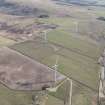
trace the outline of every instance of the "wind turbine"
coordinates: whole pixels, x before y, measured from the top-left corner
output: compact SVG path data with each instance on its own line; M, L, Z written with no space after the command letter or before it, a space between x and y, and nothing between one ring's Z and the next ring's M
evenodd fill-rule
M47 31L45 31L47 30L43 31L44 35L44 41L47 42Z
M75 26L75 32L78 33L79 29L78 30L79 24L77 21L74 22Z
M59 54L56 58L56 61L54 66L53 67L54 71L55 69L55 85L57 81L56 79L57 75L58 66Z
M64 101L65 105L72 105L72 95L73 91L72 93L73 87L73 83L72 79L68 78L63 81L62 83L57 86L56 85L57 79L57 75L58 65L59 67L58 63L59 59L59 54L56 58L56 61L54 66L52 67L55 71L54 77L55 85L57 87L51 88L46 89L50 92L56 92L59 88L60 87L62 86L65 81L67 81L66 92L68 94L64 95L68 97L65 98L65 103Z
M54 79L55 85L56 87L57 79L57 74L58 66L59 54L56 58L56 61L54 66L52 66L52 67L54 71ZM58 85L57 87L46 89L51 92L56 92L57 90L62 84Z
M70 88L69 95L70 99L69 100L68 105L72 105L72 94L73 84L72 79L69 79L68 77L68 79L70 83Z
M64 105L72 105L72 94L73 84L72 79L68 78L66 80L66 87L65 94Z
M51 29L47 30L44 30L43 33L44 41L47 42L48 41L47 34L47 33L51 31Z

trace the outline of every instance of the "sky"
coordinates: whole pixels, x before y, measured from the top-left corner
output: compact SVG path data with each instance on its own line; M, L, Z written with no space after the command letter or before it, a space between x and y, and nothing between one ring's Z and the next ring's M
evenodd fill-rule
M21 5L25 5L33 7L40 7L41 8L54 6L54 5L51 0L4 0L7 2L12 3L16 3Z
M7 2L15 3L24 4L22 3L27 4L32 4L30 5L35 4L38 3L36 4L48 3L46 4L50 3L50 0L4 0Z
M53 4L52 0L4 0L7 2L13 3L17 3L21 5L31 5L32 6L33 4L33 8L35 6L39 7L37 6L44 7L42 6L50 7L55 5ZM101 5L105 4L105 0L60 0L62 1L75 1L79 3L79 2L82 3L82 1L86 1L84 2L86 3L90 2L97 1L97 4L103 4ZM89 2L87 2L87 1L88 1ZM58 0L58 1L59 1L59 0Z

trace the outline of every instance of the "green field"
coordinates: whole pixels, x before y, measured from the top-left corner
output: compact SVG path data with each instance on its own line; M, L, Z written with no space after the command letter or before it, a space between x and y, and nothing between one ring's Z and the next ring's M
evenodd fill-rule
M90 87L91 88L98 91L98 81L99 81L99 76L98 73L99 73L99 68L100 66L97 64L97 59L100 53L101 54L100 51L98 50L99 52L96 52L98 48L94 45L93 44L89 43L89 45L86 42L85 45L83 45L81 44L81 46L79 45L79 43L78 44L76 44L76 46L80 46L79 48L80 48L82 53L81 54L77 53L77 51L74 50L70 50L63 47L57 46L58 45L52 44L52 43L45 43L43 40L40 39L36 39L35 41L27 41L19 44L16 44L14 46L11 46L12 49L16 50L27 56L26 55L37 61L36 60L44 64L48 65L49 67L52 67L55 64L56 58L59 56L58 64L59 64L58 71L71 78L72 77L73 79L78 80L80 82ZM74 95L73 95L74 98L73 98L73 100L76 98L77 98L77 101L73 101L74 103L73 105L92 105L90 104L91 103L91 99L96 94L90 89L85 87L85 86L79 85L77 83L74 83ZM54 96L60 99L65 100L62 98L66 95L64 95L65 94L65 87L64 87L65 85L62 86L58 91L56 94L52 94ZM85 54L85 50L89 49L90 52L89 56L88 53L86 53L87 55L86 56L84 55ZM81 47L81 46L86 46L86 45L89 46L88 48L85 49L85 47L84 47L84 50L83 47ZM94 48L94 51L95 51L95 55L93 54L93 52L90 51L90 49L93 51L92 49ZM92 53L92 56L91 57L87 57L90 56L90 54ZM56 47L57 51L54 50ZM63 38L59 38L63 40ZM90 46L90 44L94 46ZM71 47L71 49L73 49L73 47ZM92 58L93 56L95 59ZM81 41L80 43L82 43ZM69 46L70 49L70 46ZM82 100L82 101L79 101ZM64 44L65 45L65 43Z
M83 40L72 36L71 33L66 32L62 30L56 30L52 31L48 33L48 37L49 41L59 44L67 48L69 48L69 49L81 54L85 55L89 57L92 57L94 59L98 59L98 57L99 57L101 52L102 52L101 46L97 44L93 44L93 43L86 41L88 40Z
M32 105L33 101L32 103L32 94L37 94L34 92L21 92L10 90L2 85L0 85L0 105ZM63 105L63 101L54 97L49 95L48 98L46 105Z
M8 89L2 85L0 85L0 105L26 105L31 103L31 95L32 94L28 93L15 92L13 91Z
M36 60L38 60L38 61L51 67L55 64L56 58L58 54L59 56L59 62L58 60L59 67L59 71L69 77L70 77L74 78L95 89L97 89L98 79L99 66L95 60L83 55L81 55L75 52L68 50L64 48L60 48L59 46L54 46L59 49L57 50L59 51L54 51L53 47L51 46L54 44L48 44L40 43L40 45L38 41L27 41L29 42L20 43L22 44L17 44L14 46L12 46L12 48Z
M56 59L59 55L58 66L58 71L70 78L72 78L82 83L82 84L79 83L75 81L73 81L73 90L72 105L92 105L92 101L93 99L97 94L98 90L99 74L99 70L100 66L96 63L103 49L99 44L91 43L93 42L77 37L72 36L77 34L73 33L72 33L68 30L67 32L67 29L73 29L75 28L75 24L74 20L70 20L69 18L66 18L65 21L61 18L53 18L41 20L40 21L47 23L58 24L56 25L61 26L58 29L48 32L47 36L48 40L47 44L46 42L40 38L35 39L37 40L32 41L28 41L16 44L14 44L15 42L9 39L4 38L0 36L0 46L4 46L13 45L9 47L20 52L25 55L31 57L31 58L40 62L50 67L51 67L55 64L56 60ZM30 92L31 93L14 92L2 86L0 86L0 105L25 105L29 104L30 105L32 102L32 93ZM49 98L47 101L46 105L63 105L65 98L66 93L65 89L68 83L64 83L58 90L56 93L49 93ZM92 91L97 89L97 92Z
M64 18L60 17L52 17L51 19L51 17L47 19L39 19L40 22L43 22L47 24L55 24L59 26L65 28L63 27L70 28L74 28L75 26L75 20L73 18L67 17L62 17Z
M92 105L92 103L93 97L94 99L97 94L89 89L73 81L73 86L72 101L72 105ZM51 95L56 97L62 100L65 100L65 97L68 98L66 97L69 92L68 89L66 91L66 86L68 86L68 82L65 82L58 90L56 93L50 93Z
M14 91L7 88L1 84L0 85L0 105L32 105L32 94L37 94L34 92L24 92ZM5 38L1 36L0 37L0 47L7 46L9 46L15 44L15 41L11 40L12 39ZM63 101L54 97L49 95L48 98L48 100L46 104L49 105L49 104L52 105L63 105ZM37 52L38 54L40 53L38 52ZM42 50L43 52L43 49Z
M76 8L72 7L76 10L72 11L70 9L70 13L68 13L68 16L58 16L57 18L56 13L60 12L61 10L57 12L56 9L58 8L47 8L49 15L53 13L56 14L53 16L49 16L49 18L42 18L38 19L34 17L25 19L19 20L17 27L26 29L29 25L37 24L42 23L42 25L46 23L47 25L53 24L58 26L56 29L52 30L48 30L47 37L48 42L45 42L42 37L44 36L40 35L37 39L16 44L13 40L0 36L0 47L7 46L12 49L17 51L33 59L38 61L43 64L50 67L51 69L55 64L56 60L59 56L58 63L58 71L69 78L73 78L73 90L72 101L72 105L95 105L93 101L95 100L98 94L99 74L100 65L97 62L103 50L104 45L101 44L101 41L97 41L97 37L102 38L103 33L100 31L96 33L94 32L89 32L93 30L92 29L88 30L88 26L90 28L87 24L93 22L97 22L92 19L95 15L95 19L96 18L100 16L105 16L105 12L100 10L92 10L91 12L87 11L83 8L76 7ZM32 95L38 93L34 92L20 92L11 90L7 88L1 84L0 87L0 105L32 105ZM46 105L64 105L65 96L69 93L69 90L65 91L68 86L68 82L64 82L62 86L58 89L56 93L53 93L49 92L48 95L48 101L47 99ZM78 33L76 29L77 27L77 22L78 24ZM96 24L92 24L92 28L95 25ZM89 33L87 32L92 33L92 37ZM96 25L98 26L104 28L100 25ZM35 28L35 31L37 31L37 28ZM40 29L41 33L43 30ZM16 23L14 22L14 20L12 24Z
M48 98L47 103L46 101L46 105L64 105L62 100L59 99L54 97L54 96L49 95Z

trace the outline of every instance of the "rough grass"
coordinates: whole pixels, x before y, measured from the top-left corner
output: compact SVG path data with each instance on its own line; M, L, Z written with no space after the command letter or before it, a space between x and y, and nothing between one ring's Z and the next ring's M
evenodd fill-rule
M0 46L6 46L11 45L15 43L16 42L10 39L5 38L1 36L0 37Z
M101 46L97 45L99 44L94 44L87 41L88 40L84 40L71 36L73 35L69 35L71 34L62 30L55 30L53 31L52 31L48 33L48 37L49 41L59 44L65 47L70 49L71 50L76 51L74 52L80 53L87 56L91 57L95 59L98 59L102 51Z
M75 24L75 20L73 18L67 17L51 17L53 18L43 19L39 19L39 21L49 24L55 24L60 26L61 27L67 27L65 28L70 27L68 28L72 27L71 28L73 27L74 29Z
M38 60L38 61L51 67L54 65L57 57L59 54L59 62L58 60L59 67L59 71L69 77L71 77L78 80L91 87L95 89L97 89L99 76L98 75L99 70L99 66L95 60L83 55L77 53L66 49L64 48L60 48L57 46L55 47L59 48L58 51L55 52L54 49L53 49L51 44L47 45L49 44L42 43L44 44L39 44L38 42L34 41L27 41L29 42L20 43L22 44L17 44L11 47L12 48L36 60Z
M84 60L86 59L81 59L85 61L84 62L78 61L77 62L78 58L74 57L73 59L71 56L71 59L68 59L64 57L60 56L60 58L58 62L59 66L59 71L69 77L71 77L77 80L82 82L83 83L95 89L98 89L98 81L99 77L98 79L99 75L98 77L99 70L99 66L96 64L95 63L95 62L90 60L86 61ZM42 60L42 63L46 64L51 67L51 66L55 64L55 62L57 55L53 55L50 57L48 57ZM74 54L73 56L75 56Z
M10 90L2 85L0 83L0 105L32 105L32 96L33 94L37 94L38 93L32 92L21 92ZM48 98L46 105L63 105L63 101L59 99L49 95Z
M15 91L13 91L8 89L2 85L0 85L0 105L26 105L32 103L31 100L32 102L31 98L31 94L29 93L13 92Z
M59 58L58 65L59 63L58 71L59 71L69 77L71 77L85 84L94 89L98 90L98 86L99 74L98 76L99 69L99 65L97 64L97 60L100 55L102 50L100 46L98 44L94 44L89 42L85 40L79 39L74 37L68 33L60 29L60 32L59 30L55 30L48 33L48 40L54 43L56 43L61 45L63 46L58 46L55 44L56 47L55 48L58 48L58 51L54 51L54 47L51 46L53 45L52 43L48 44L49 43L44 43L42 40L38 41L30 41L14 45L10 47L20 52L38 61L51 67L54 65L57 57L59 54ZM73 105L92 105L92 98L93 98L95 94L89 89L81 85L74 84L73 91ZM50 94L60 99L64 100L65 92L65 83L57 92L56 94ZM52 99L48 101L48 103L57 104L55 103L60 101L53 102L52 100L54 99Z
M72 101L72 105L92 105L93 98L95 98L97 94L98 93L96 93L85 87L77 83L76 84L73 80L73 86ZM68 84L66 81L57 91L56 93L50 93L51 95L63 100L65 100L65 96L67 99L68 97L66 97L67 95L69 92L70 91L66 90L66 86L68 86Z
M25 42L20 44L17 44L11 47L12 48L22 53L23 54L24 54L31 57L36 60L41 61L44 57L51 56L53 53L54 52L53 49L46 44L42 43L44 42L40 43L36 43L32 41L33 42L30 41Z
M98 46L85 40L80 40L82 39L75 38L69 33L62 30L55 30L48 33L48 37L49 41L59 44L70 49L70 50L65 49L65 48L60 50L56 52L54 52L52 48L47 45L39 44L32 42L27 42L15 45L16 46L12 46L12 48L24 54L29 56L34 59L39 61L51 67L55 64L55 62L56 58L59 54L60 58L58 62L59 66L59 71L69 77L72 77L95 89L97 89L98 79L98 73L99 67L96 62L96 61L100 55L101 51L100 46ZM26 105L31 103L31 94L13 92L0 85L0 105ZM95 93L79 84L73 82L73 97L72 99L73 105L92 105L91 100L93 98L94 94ZM70 29L72 28L74 29L75 28L75 24L73 20L69 18L51 18L47 19L43 19L40 21L48 23L56 24L64 28ZM59 89L56 94L51 94L54 96L49 96L49 99L46 104L49 105L63 105L63 101L62 101L56 98L64 99L65 91L65 85L67 84L62 84L64 85L60 88ZM0 46L8 45L15 42L13 42L4 38L0 38ZM92 59L90 58L94 58L96 60L95 61Z
M47 103L46 101L46 105L64 105L62 100L59 99L54 97L54 96L49 95L48 98Z

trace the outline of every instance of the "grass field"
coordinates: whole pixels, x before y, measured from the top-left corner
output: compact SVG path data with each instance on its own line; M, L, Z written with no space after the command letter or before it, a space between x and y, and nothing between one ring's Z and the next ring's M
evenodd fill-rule
M37 94L34 92L20 92L16 91L18 92L10 90L5 87L2 85L0 85L0 105L32 105L32 94ZM63 105L63 101L54 97L49 95L48 98L46 105Z
M98 94L89 89L89 87L95 90L98 90L98 86L99 74L98 76L100 66L96 63L103 49L99 44L95 44L87 40L81 39L77 37L73 37L72 33L69 31L65 31L65 29L63 28L70 29L74 29L75 25L74 20L69 20L71 19L67 18L66 17L65 22L63 18L57 19L59 18L53 18L46 20L48 19L40 20L43 22L49 23L56 24L60 26L58 29L48 32L47 38L48 38L49 43L45 43L42 39L37 39L34 41L29 41L23 42L19 44L16 44L10 47L11 48L22 53L23 54L28 56L35 60L47 65L47 66L52 67L55 63L57 57L59 56L58 65L59 63L58 71L65 75L78 81L88 86L88 87L82 85L77 82L73 81L73 90L72 105L94 105L92 104L93 98ZM32 98L31 100L32 95L33 94L29 93L12 92L2 86L0 86L0 94L1 92L0 101L0 105L25 105L29 104L30 105L32 102ZM64 83L58 90L56 93L48 93L50 94L46 104L49 105L63 105L63 102L65 94L65 87L68 83ZM2 37L0 39L0 46L10 45L14 43L14 41L8 40ZM4 100L6 99L7 101Z
M32 94L28 93L15 92L13 91L8 89L2 85L0 85L0 105L26 105L31 103L31 95Z
M32 94L35 94L35 92L31 93L33 92L27 92L29 93L25 92L17 92L19 91L16 92L8 89L2 85L0 83L0 105L31 105L32 103ZM11 46L9 45L15 44L15 41L5 38L1 36L0 37L0 47L7 46ZM48 104L53 105L63 105L61 100L58 99L54 97L49 95L49 99L47 103L45 104L50 105ZM38 54L40 53L38 52L37 52ZM43 49L42 50L43 52Z
M99 66L95 60L83 55L77 53L66 49L64 48L60 48L57 46L55 46L59 49L57 50L59 51L55 52L52 46L52 44L39 44L38 42L34 41L33 42L30 41L22 43L21 44L17 44L14 46L12 46L12 48L32 58L39 61L40 62L49 66L52 67L55 63L57 55L59 55L59 62L58 60L59 67L59 71L67 76L72 77L83 82L84 83L95 89L97 89L98 79Z
M16 92L8 89L2 85L0 85L0 105L31 105L32 103L32 94L36 94L33 92L34 93L28 92L29 93L21 92ZM73 94L72 101L72 105L93 105L91 104L92 102L92 98L94 98L95 94L95 93L90 90L85 88L82 86L75 84L73 84ZM48 96L48 101L47 99L46 105L63 105L64 101L63 103L65 92L64 94L65 85L67 84L62 84L64 85L60 88L59 89L56 94L52 94Z
M98 79L98 66L94 60L89 58L73 52L63 48L63 49L57 46L55 46L59 49L56 53L52 47L52 44L50 44L50 46L47 44L41 44L38 42L36 42L38 43L29 41L23 43L14 45L12 48L21 52L31 57L36 60L38 60L43 63L46 64L51 67L54 65L56 58L59 54L60 58L58 64L59 62L59 71L69 77L72 77L82 82L95 89L97 89ZM29 104L30 105L32 102L32 98L31 100L32 94L30 93L28 93L14 92L8 89L1 85L0 88L0 105L18 105L20 104L25 105ZM73 95L72 99L73 105L92 105L92 98L96 95L94 92L87 88L74 82L73 83ZM66 84L63 84L63 86L59 88L56 94L49 93L53 96L50 96L49 94L49 98L46 104L49 105L63 105L63 102L65 94L65 88Z
M46 105L64 105L62 100L59 99L54 97L54 96L49 95L48 98L47 103L46 101Z
M99 71L99 67L101 67L97 64L97 60L92 59L91 58L78 53L74 51L63 48L56 45L56 46L51 43L50 44L46 43L43 42L43 40L37 41L40 39L33 41L22 42L24 43L13 45L15 46L11 46L11 48L20 52L38 61L51 67L55 64L56 59L59 55L59 60L58 62L59 66L58 71L59 71L65 75L69 77L77 80L96 90L98 90L98 83L99 77L98 75ZM73 98L74 96L73 101L76 97L77 99L77 101L74 101L74 105L91 105L91 98L95 95L93 91L92 93L92 90L81 85L76 84L76 86L74 83L74 88L72 89L77 88L74 91L75 95L74 93ZM65 85L63 85L58 91L56 94L52 94L55 96L63 100L63 98L65 91ZM58 49L57 51L54 51L54 47ZM97 54L94 56L94 53L93 56L97 59ZM92 46L96 52L97 51L94 46ZM89 50L91 47L91 46L89 46ZM82 49L83 51L84 51L84 49ZM99 51L98 54L100 54ZM80 48L82 48L81 46ZM83 101L80 101L81 100Z
M61 27L72 28L76 27L75 26L75 20L73 18L67 17L62 17L64 18L60 17L51 17L53 18L43 19L39 19L40 22L43 22L49 24L55 24Z
M87 38L88 38L87 34L83 36L87 36L86 37L85 40L80 34L80 39L77 31L76 33L76 20L78 23L78 21L90 19L89 15L86 11L84 12L79 11L79 9L76 13L75 11L76 10L72 11L70 15L72 17L51 17L44 19L22 19L22 20L17 23L19 23L18 27L22 28L29 24L33 24L33 22L40 22L48 24L54 24L58 25L58 28L49 32L48 32L47 36L49 43L46 43L42 40L28 41L13 45L15 43L14 41L0 36L0 47L4 46L8 46L12 45L10 48L20 52L25 55L31 57L31 58L40 62L50 67L51 67L55 64L56 60L56 59L59 55L58 66L58 71L67 76L70 78L73 78L73 90L72 105L97 105L93 103L94 99L95 99L98 91L99 73L100 66L96 63L104 47L97 44L91 42L95 39L86 39ZM0 105L31 105L32 101L32 94L36 94L34 91L33 93L15 92L13 91L8 89L2 85L0 85ZM65 89L67 85L68 87L68 83L65 82L58 90L56 93L49 93L49 98L47 101L46 105L63 105L64 97L66 92ZM93 13L97 16L105 16L105 12L103 11L97 11ZM51 11L56 12L56 11L50 9L49 12ZM92 89L96 90L97 92L94 92ZM85 23L83 27L87 26L86 25ZM80 81L78 82L74 81L75 80ZM83 84L78 83L80 82L83 83ZM14 25L14 20L13 23Z
M93 98L97 98L96 97L97 94L89 89L73 81L73 86L72 101L72 105L92 105ZM68 84L66 81L58 90L56 93L50 93L51 95L56 97L62 100L65 100L65 97L68 98L66 97L69 91L65 89L67 88L66 87Z
M80 39L72 36L71 33L66 32L62 30L55 30L53 31L52 31L48 33L48 37L49 41L59 44L65 47L70 49L71 50L76 51L74 52L80 53L89 57L91 57L95 59L97 59L100 55L100 54L102 51L101 47L97 44L94 44L89 42L85 40Z

